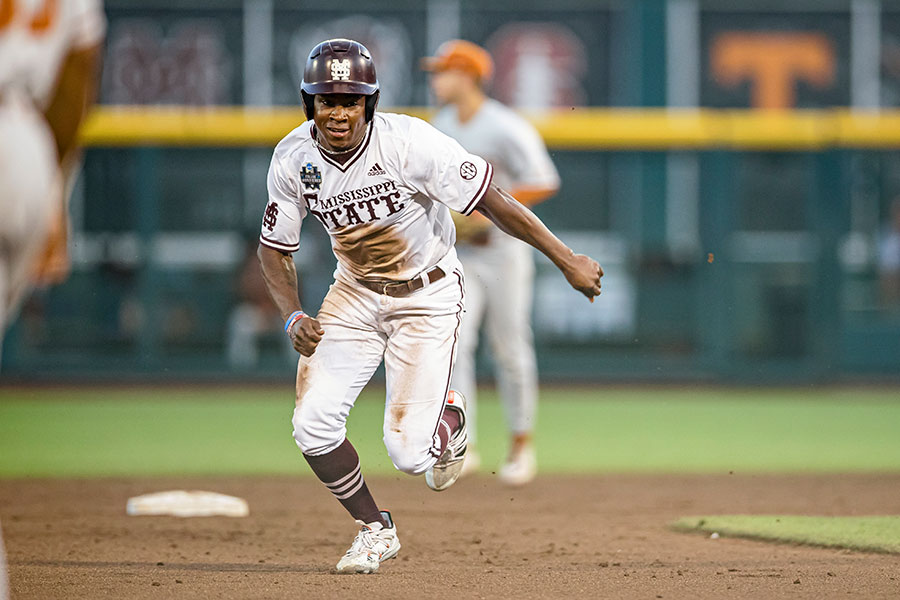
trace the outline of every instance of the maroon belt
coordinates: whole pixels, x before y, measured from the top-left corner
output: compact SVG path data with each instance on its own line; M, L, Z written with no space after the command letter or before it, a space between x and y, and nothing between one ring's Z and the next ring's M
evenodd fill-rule
M434 267L423 275L409 280L400 282L388 280L375 280L357 279L358 283L371 290L378 293L394 297L404 297L426 286L426 279L429 284L442 279L445 275L444 271L438 267Z

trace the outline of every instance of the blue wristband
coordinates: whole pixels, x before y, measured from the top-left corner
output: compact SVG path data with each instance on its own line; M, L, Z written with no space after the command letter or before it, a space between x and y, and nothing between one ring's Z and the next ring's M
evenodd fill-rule
M286 333L290 333L292 326L298 321L303 318L307 316L303 311L295 311L289 316L284 325L284 329Z

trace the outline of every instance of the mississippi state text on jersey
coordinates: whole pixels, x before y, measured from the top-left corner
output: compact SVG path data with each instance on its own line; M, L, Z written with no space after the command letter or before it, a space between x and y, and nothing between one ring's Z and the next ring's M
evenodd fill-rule
M455 231L448 208L469 215L487 190L492 179L492 166L482 158L467 152L456 142L420 119L403 115L376 113L368 127L364 139L342 165L318 148L312 121L305 122L285 137L276 147L268 174L269 203L264 213L260 243L285 253L299 250L300 224L307 215L315 217L328 230L338 265L335 276L353 279L385 279L399 281L410 279L437 263L450 252L455 242Z

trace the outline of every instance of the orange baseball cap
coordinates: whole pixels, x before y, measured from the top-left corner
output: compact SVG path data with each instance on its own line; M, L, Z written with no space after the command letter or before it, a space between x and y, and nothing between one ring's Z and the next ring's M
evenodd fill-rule
M438 49L435 56L423 58L421 64L422 70L437 72L452 69L459 69L472 73L481 81L489 80L493 72L493 61L490 55L485 49L474 43L464 40L451 40L442 44Z

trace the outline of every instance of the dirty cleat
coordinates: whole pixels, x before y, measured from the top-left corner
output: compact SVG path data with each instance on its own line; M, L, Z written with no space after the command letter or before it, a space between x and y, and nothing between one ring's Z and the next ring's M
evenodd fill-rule
M337 564L336 568L339 573L373 573L377 571L381 563L396 556L401 547L395 526L388 511L381 511L382 515L390 526L386 528L379 522L365 524L360 521L356 521L362 526L352 545Z
M451 486L461 474L464 464L467 447L467 432L465 407L466 403L465 398L458 392L451 390L449 391L445 407L458 412L460 416L460 425L458 429L449 440L446 448L436 463L426 471L425 478L427 486L435 491L441 491Z
M501 482L509 486L521 486L530 482L535 478L537 470L535 447L529 443L517 451L514 456L507 460L501 467L498 475Z

